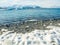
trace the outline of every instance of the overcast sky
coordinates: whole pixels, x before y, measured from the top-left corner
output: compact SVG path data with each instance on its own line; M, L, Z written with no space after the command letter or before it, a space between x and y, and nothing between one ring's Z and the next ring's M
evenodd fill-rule
M43 7L60 7L60 0L0 0L0 6L6 6L19 5L37 5Z

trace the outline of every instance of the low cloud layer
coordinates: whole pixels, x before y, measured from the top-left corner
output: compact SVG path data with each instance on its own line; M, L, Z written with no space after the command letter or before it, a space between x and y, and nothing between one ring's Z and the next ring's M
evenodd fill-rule
M0 0L0 6L5 7L3 6L7 6L18 5L37 5L43 7L60 7L60 0Z

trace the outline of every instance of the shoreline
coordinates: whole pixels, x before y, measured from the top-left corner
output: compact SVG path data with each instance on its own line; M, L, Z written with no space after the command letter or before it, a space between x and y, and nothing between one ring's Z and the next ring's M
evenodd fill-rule
M0 32L2 28L3 29L8 29L9 31L13 31L19 33L24 33L34 31L35 29L42 30L49 30L51 28L45 28L50 25L53 26L51 25L56 26L60 27L59 23L60 25L60 20L42 20L44 21L40 20L41 21L35 20L29 20L27 21L21 22L9 24L7 24L0 26Z
M24 45L56 45L60 44L59 41L60 37L59 39L60 34L59 36L60 32L60 27L56 26L47 26L47 28L52 28L49 30L40 30L36 29L33 31L32 32L23 34L24 33L17 33L12 31L8 31L4 33L1 35L0 36L0 40L1 38L0 43L0 44L5 45L3 44L8 45L18 45L16 44L21 45L23 45L24 42ZM5 28L4 30L6 30ZM15 42L15 43L14 44L14 42ZM29 44L29 42L30 42L30 43Z

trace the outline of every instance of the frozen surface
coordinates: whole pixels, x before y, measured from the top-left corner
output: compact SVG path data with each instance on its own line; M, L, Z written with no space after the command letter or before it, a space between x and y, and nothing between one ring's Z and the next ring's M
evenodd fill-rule
M52 26L47 26L47 28L52 28L49 30L40 30L36 29L33 31L29 33L21 34L23 33L14 33L10 31L8 31L4 33L1 35L0 36L0 45L60 45L60 27Z

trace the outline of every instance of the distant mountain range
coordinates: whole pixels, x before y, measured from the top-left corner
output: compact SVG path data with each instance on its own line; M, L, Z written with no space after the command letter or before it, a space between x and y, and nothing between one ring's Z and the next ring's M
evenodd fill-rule
M9 7L0 7L0 9L7 10L18 10L29 9L40 9L42 7L38 6L11 6Z

